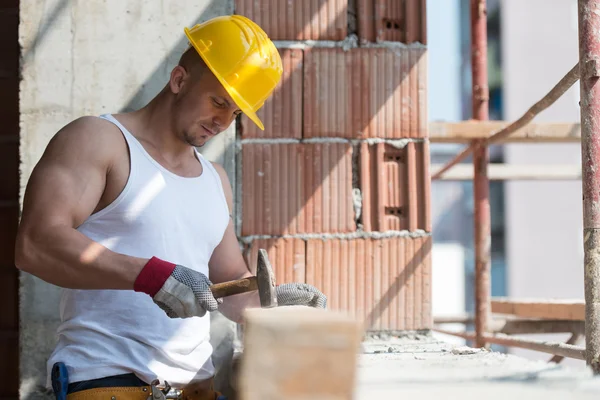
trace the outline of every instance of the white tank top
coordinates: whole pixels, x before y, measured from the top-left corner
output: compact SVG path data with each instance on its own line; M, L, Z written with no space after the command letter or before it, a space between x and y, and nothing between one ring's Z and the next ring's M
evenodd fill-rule
M79 290L63 289L60 310L61 323L58 329L58 343L47 364L48 375L54 362L61 361L68 365L69 381L73 382L132 372L148 383L155 379L166 380L175 387L184 385L193 380L207 379L215 373L211 358L212 348L209 342L210 316L171 320L146 294L123 290ZM117 253L149 258L153 256L194 269L208 276L208 262L216 246L220 243L229 221L229 212L220 178L212 164L196 151L204 171L199 177L185 178L168 171L149 155L138 140L110 115L101 115L120 128L128 144L131 163L129 178L123 191L113 203L90 217L77 230Z

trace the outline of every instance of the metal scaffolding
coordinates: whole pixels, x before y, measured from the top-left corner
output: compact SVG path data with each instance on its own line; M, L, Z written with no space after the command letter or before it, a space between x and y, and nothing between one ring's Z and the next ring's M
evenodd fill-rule
M475 340L476 346L483 347L487 345L483 335L487 330L490 311L490 274L491 220L489 200L489 188L488 171L489 149L483 140L476 140L473 144L474 225L475 243L475 323L476 329ZM488 121L489 92L487 70L487 17L486 0L471 0L471 34L473 118L479 121Z
M578 5L580 87L581 140L582 150L582 168L584 247L584 271L586 314L586 361L593 369L595 373L600 373L600 241L600 212L598 208L600 204L600 87L598 83L599 73L600 41L600 0L579 0Z
M490 133L489 129L483 135L488 119L488 111L486 5L485 0L471 0L471 28L473 120L466 124L481 124L480 134L475 134L468 147L432 175L433 180L442 179L445 173L473 153L474 216L475 232L475 299L474 332L454 332L436 328L437 331L462 337L474 341L475 346L484 347L494 343L507 346L521 347L555 355L550 361L559 362L564 357L584 359L596 374L600 374L600 83L600 35L594 34L600 31L600 0L578 0L579 61L541 100L536 103L516 121ZM580 82L580 124L582 157L581 172L583 199L585 303L552 301L541 301L533 303L521 302L509 299L499 300L491 299L490 270L490 220L488 162L488 149L490 144L511 142L511 136L523 132L537 115L551 105L579 80ZM535 341L507 336L504 331L510 322L520 324L517 333L542 333L571 332L572 336L566 344ZM561 141L572 138L572 131L565 130L564 124L554 129L554 136L536 135L539 141ZM494 312L521 318L501 321L499 329L490 329L494 324L491 317ZM573 345L585 329L585 348ZM510 179L525 175L521 169L518 174L506 173L502 178ZM466 322L471 319L458 318L453 322ZM446 135L444 142L452 141L451 135Z

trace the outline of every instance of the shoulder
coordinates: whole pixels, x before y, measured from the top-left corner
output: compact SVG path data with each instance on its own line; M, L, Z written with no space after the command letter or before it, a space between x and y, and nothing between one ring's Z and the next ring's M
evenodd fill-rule
M52 137L46 149L44 156L49 157L59 156L63 159L74 157L82 158L82 156L90 157L89 162L99 158L110 158L110 154L114 154L114 146L124 143L124 139L118 127L110 122L98 117L92 116L84 116L74 120L63 127Z
M233 206L233 196L231 184L228 176L223 166L215 162L210 161L211 164L218 174L221 180L221 182L224 192L230 211L232 210Z
M94 116L82 116L72 121L59 130L53 139L68 138L74 140L95 140L99 142L116 138L115 133L119 133L119 128L112 123L102 118Z
M230 186L230 182L227 174L223 166L215 162L211 161L210 163L217 172L221 180L224 185Z

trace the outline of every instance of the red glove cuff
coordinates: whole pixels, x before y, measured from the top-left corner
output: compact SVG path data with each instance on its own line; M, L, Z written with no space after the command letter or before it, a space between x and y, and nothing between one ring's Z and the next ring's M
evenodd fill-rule
M162 260L156 257L152 257L140 272L134 283L134 291L139 292L143 292L153 297L161 288L172 273L176 265L172 263Z

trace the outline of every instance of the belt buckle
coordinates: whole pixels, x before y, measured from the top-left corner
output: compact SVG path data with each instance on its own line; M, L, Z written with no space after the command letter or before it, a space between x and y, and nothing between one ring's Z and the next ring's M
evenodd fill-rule
M156 385L152 384L151 387L151 393L147 400L166 400L165 395Z
M172 389L166 393L165 396L166 399L171 399L182 400L182 390L178 389Z
M151 384L151 394L147 400L160 400L173 399L182 400L182 390L177 389L173 389L169 383L165 380L165 386L161 389L159 386L159 380L154 380Z

